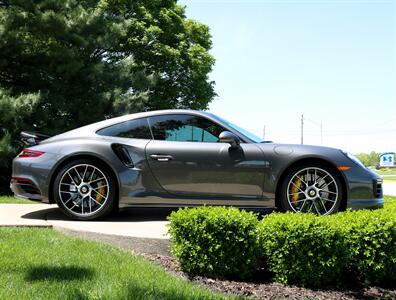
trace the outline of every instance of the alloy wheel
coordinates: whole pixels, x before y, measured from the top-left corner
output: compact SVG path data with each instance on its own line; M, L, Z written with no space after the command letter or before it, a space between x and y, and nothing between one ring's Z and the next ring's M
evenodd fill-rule
M320 215L326 215L331 213L334 209L337 203L339 196L339 191L337 183L333 176L323 168L311 167L300 170L292 176L287 187L287 199L291 209L295 212L309 212Z
M90 164L78 164L67 169L61 177L58 189L59 194L59 198L65 208L72 214L80 216L87 216L98 213L105 205L109 198L109 181L105 174L98 168Z

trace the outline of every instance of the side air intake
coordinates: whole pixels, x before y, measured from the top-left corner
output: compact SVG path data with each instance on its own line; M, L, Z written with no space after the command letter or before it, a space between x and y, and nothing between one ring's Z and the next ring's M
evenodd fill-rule
M133 168L134 166L133 162L128 151L124 145L118 144L113 144L112 147L113 150L122 163L129 168Z

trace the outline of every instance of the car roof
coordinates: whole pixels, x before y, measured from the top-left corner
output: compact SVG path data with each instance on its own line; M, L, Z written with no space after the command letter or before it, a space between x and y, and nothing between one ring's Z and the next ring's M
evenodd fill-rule
M186 109L169 109L167 110L158 110L128 114L121 116L104 120L68 131L45 140L41 143L44 143L77 137L86 137L91 136L98 130L112 125L130 120L148 117L161 115L174 114L188 114L199 115L204 116L208 118L213 119L213 115L209 113L202 111Z

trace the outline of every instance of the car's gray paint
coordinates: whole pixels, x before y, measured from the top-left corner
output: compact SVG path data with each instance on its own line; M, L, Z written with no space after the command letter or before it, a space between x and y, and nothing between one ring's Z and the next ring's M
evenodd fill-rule
M13 176L31 179L41 191L43 202L50 202L50 184L61 164L71 158L83 155L94 157L106 163L116 176L119 190L119 206L132 205L165 205L229 204L233 205L275 207L275 193L281 177L293 164L302 160L322 160L333 166L352 166L351 170L340 172L341 178L345 183L349 207L362 207L364 202L369 206L381 206L384 199L374 199L373 183L379 176L352 161L338 149L305 145L293 145L269 143L254 143L238 132L228 126L209 113L189 110L166 110L134 114L107 120L79 128L48 139L30 149L46 152L42 156L35 158L15 158L13 164ZM231 149L228 144L218 143L176 142L108 137L95 134L99 129L128 120L166 114L186 114L197 115L211 120L237 135L242 140L238 149ZM122 163L112 149L112 144L120 144L126 147L134 163L134 168L129 168ZM173 160L159 162L150 158L152 154L172 155ZM14 187L16 194L25 196L21 191Z

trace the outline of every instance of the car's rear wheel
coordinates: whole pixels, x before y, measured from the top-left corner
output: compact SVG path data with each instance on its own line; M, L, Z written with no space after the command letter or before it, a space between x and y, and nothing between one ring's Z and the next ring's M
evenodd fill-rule
M338 211L342 200L342 186L339 176L333 169L321 164L305 164L294 168L287 174L282 183L280 200L282 208L288 211L310 213L321 215L326 215L334 213Z
M66 215L74 219L81 220L90 220L106 216L113 210L115 203L115 182L113 177L104 165L89 159L79 159L71 162L62 167L56 176L53 189L54 197L58 205Z

